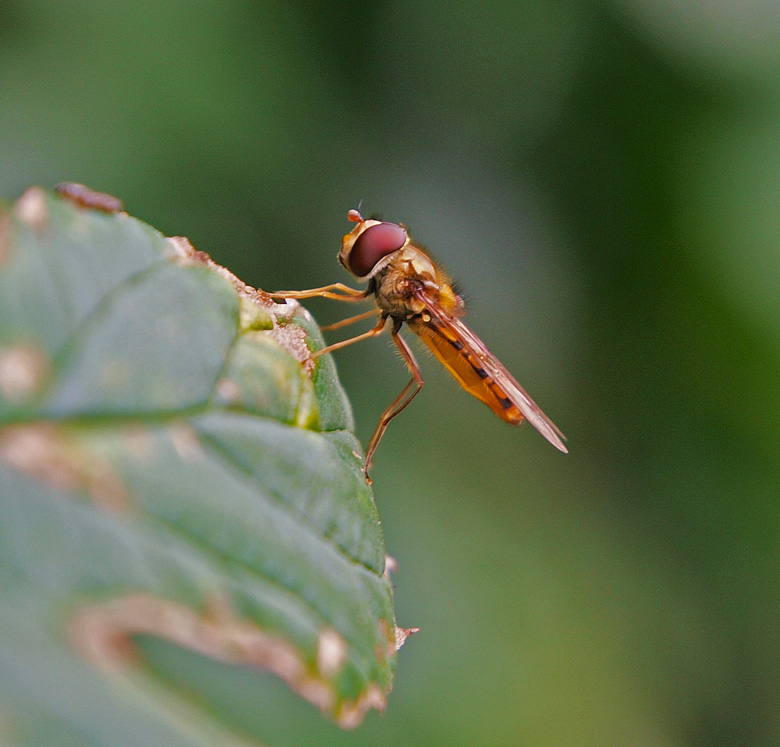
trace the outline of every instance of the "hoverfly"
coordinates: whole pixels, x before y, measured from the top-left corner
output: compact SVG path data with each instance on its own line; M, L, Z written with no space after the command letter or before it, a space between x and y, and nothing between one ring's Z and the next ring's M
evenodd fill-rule
M379 322L369 331L326 347L315 353L316 357L380 334L391 319L391 335L412 375L412 379L382 415L367 449L364 470L367 482L371 482L368 473L376 449L390 421L404 410L421 389L423 382L419 367L409 346L399 334L404 323L417 334L464 389L484 403L501 419L516 426L527 419L553 446L567 454L564 435L542 411L514 378L461 319L465 312L464 301L454 291L450 280L440 266L419 246L413 242L404 225L363 218L357 209L348 212L348 219L357 225L343 237L338 261L359 280L369 282L363 291L338 283L303 291L284 291L272 293L272 297L301 299L321 297L356 303L374 296L376 308L322 328L332 330L379 315Z

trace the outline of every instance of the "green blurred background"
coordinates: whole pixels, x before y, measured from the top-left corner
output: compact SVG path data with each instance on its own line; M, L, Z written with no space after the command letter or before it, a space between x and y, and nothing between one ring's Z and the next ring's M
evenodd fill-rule
M372 471L388 549L401 565L395 579L398 624L423 628L403 649L387 715L371 714L358 732L343 733L269 677L252 724L238 724L276 747L288 745L777 745L780 741L780 514L777 424L780 408L780 4L644 0L589 2L238 1L32 2L0 0L0 195L16 198L28 184L75 180L122 197L129 211L171 235L184 235L251 284L267 289L302 288L350 279L334 260L351 206L406 224L460 280L471 305L470 323L568 436L571 454L562 456L529 427L512 430L466 394L429 357L422 362L428 386L389 431ZM408 376L387 341L373 341L336 354L363 443ZM309 306L324 324L352 310L316 300Z

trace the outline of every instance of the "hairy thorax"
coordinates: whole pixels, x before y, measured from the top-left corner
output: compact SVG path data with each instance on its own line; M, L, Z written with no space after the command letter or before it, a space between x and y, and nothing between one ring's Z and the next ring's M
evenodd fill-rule
M417 292L426 286L431 287L436 284L436 270L428 257L415 247L408 245L391 257L389 262L374 276L376 300L383 312L395 319L406 321L423 311L423 304L417 297Z
M423 313L425 305L418 295L419 291L424 289L429 297L436 299L441 307L449 311L454 309L460 302L451 287L447 278L443 276L428 256L422 249L409 244L392 257L388 263L377 272L373 279L377 304L388 316L403 321L407 321Z

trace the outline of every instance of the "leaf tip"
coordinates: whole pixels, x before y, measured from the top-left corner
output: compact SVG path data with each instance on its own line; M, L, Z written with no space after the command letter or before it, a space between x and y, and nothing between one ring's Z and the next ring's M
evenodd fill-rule
M400 649L403 645L409 636L419 632L421 630L418 628L401 628L396 625L395 632L395 636L396 640L395 649L396 651Z

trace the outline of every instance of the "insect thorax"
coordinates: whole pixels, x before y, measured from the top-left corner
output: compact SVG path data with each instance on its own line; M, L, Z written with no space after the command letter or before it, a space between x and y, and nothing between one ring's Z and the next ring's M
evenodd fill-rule
M438 287L435 267L428 257L414 247L407 247L401 251L383 268L373 278L376 301L381 310L395 319L406 320L420 313L425 306L416 296L416 292L423 287Z

